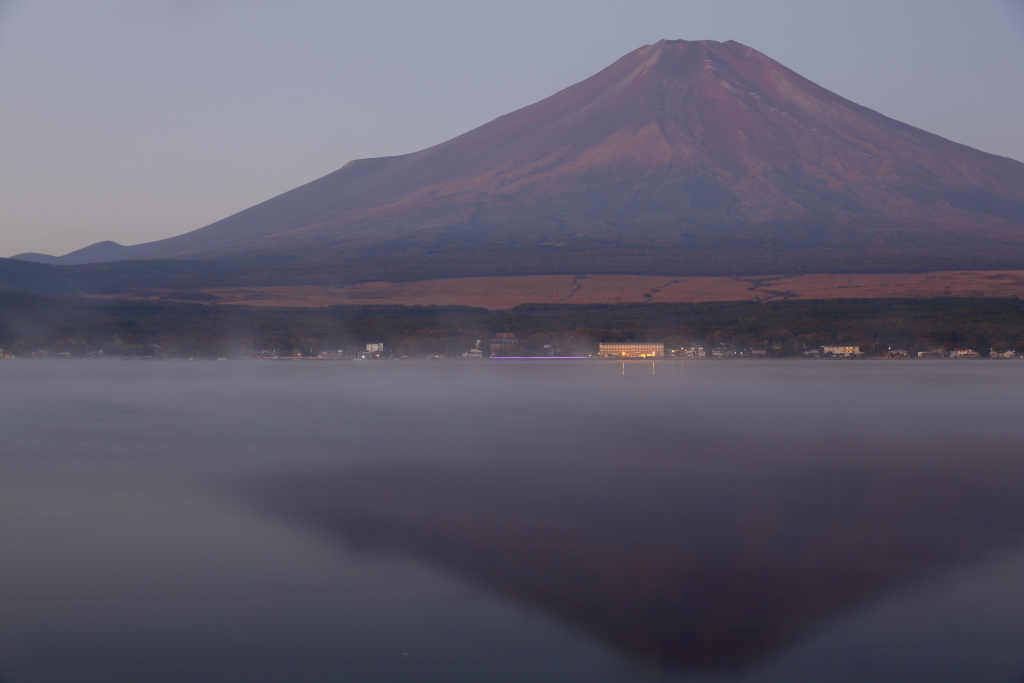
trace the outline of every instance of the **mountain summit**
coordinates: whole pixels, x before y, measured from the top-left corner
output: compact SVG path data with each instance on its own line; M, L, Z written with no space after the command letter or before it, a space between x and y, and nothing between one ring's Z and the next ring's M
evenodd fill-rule
M273 256L274 269L296 275L315 273L343 281L482 275L566 273L733 274L789 271L856 272L1024 266L1024 163L969 148L886 117L825 90L755 50L735 42L675 40L640 47L588 79L432 148L401 156L352 161L334 173L196 231L165 240L127 247L90 248L55 259L62 263L148 258L227 259Z

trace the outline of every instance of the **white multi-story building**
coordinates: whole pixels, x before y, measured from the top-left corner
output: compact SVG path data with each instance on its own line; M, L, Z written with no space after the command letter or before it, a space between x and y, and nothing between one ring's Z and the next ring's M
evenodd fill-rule
M841 344L834 344L832 345L824 345L822 348L822 353L826 355L830 355L838 357L854 357L863 355L859 345Z
M613 357L624 358L651 358L664 357L664 343L600 343L598 356L605 358Z

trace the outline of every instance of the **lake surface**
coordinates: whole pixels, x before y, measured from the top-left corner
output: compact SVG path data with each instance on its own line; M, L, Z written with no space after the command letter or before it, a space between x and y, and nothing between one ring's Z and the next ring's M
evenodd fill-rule
M0 682L302 681L306 682L783 681L1024 681L1024 362L714 361L655 364L586 361L388 362L9 362L0 365Z

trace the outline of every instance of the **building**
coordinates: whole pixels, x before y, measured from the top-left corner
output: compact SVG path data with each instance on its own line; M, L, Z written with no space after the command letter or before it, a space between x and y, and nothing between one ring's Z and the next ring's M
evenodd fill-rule
M664 357L664 343L600 343L598 356L604 358L657 358Z
M706 358L706 352L704 346L700 344L696 343L692 343L689 348L685 351L687 357L692 358Z
M1016 357L1016 353L1012 350L998 351L993 350L988 354L992 358L996 358L1011 359Z
M384 358L384 343L368 343L366 346L366 350L358 353L358 358L361 360L375 360Z
M462 359L466 359L479 360L483 358L483 353L479 348L482 340L476 340L474 348L471 349L461 355Z
M859 345L841 344L835 344L831 345L823 345L822 350L823 354L827 356L841 357L848 358L863 355Z
M526 355L526 350L525 341L518 338L515 333L498 333L490 341L490 355L492 358L509 357L521 357Z
M972 349L966 348L956 348L951 351L950 356L952 358L979 358L980 354Z

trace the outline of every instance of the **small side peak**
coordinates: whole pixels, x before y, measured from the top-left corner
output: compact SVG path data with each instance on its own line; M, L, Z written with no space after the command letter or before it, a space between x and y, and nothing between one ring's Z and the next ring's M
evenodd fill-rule
M33 252L26 252L11 256L10 259L45 264L55 264L59 263L59 258L51 255Z

